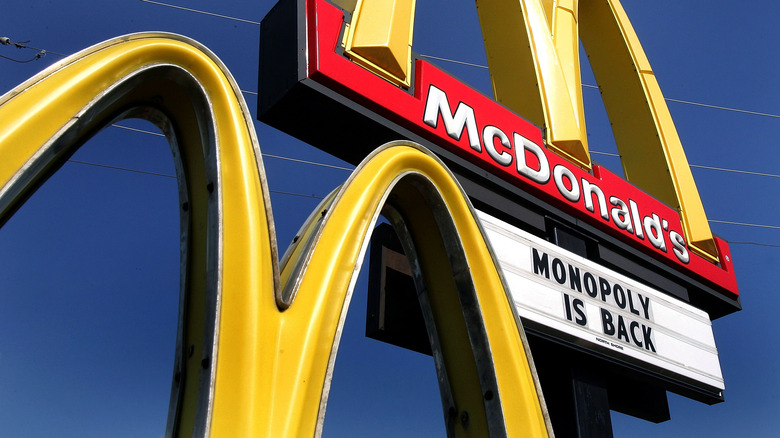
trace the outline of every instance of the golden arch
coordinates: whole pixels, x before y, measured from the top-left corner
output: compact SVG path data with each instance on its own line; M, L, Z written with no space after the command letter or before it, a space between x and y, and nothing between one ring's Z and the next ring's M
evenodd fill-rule
M167 436L306 436L320 432L335 351L355 276L374 222L383 209L401 234L412 263L431 334L450 436L547 436L549 428L520 325L490 251L468 201L455 180L438 159L414 145L395 145L375 151L304 225L298 243L287 252L280 273L264 171L254 130L239 88L219 60L198 43L170 34L133 34L104 42L57 63L0 98L0 223L4 222L25 199L92 134L115 119L140 116L158 124L170 140L178 171L182 214L182 257L181 296L188 313L181 318ZM470 412L469 426L448 419L462 410ZM190 359L182 353L186 345L196 346Z
M619 0L476 0L477 8L496 100L544 129L547 146L566 159L587 170L591 168L585 121L580 71L579 44L581 39L590 59L613 129L626 179L680 212L684 232L692 250L710 261L718 261L718 253L701 200L679 137L659 85L635 32ZM357 62L398 84L408 84L408 61L411 51L414 5L417 0L396 0L381 2L335 0L347 9L355 8L348 34L345 51ZM388 9L401 11L389 14Z

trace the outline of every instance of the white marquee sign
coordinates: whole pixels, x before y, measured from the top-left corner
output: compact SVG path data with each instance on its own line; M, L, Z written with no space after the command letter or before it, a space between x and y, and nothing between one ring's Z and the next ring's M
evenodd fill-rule
M571 341L608 356L632 363L637 363L646 368L712 390L723 391L724 384L710 319L706 313L670 296L541 239L480 211L483 226L497 256L520 317L542 325L547 333L564 340Z

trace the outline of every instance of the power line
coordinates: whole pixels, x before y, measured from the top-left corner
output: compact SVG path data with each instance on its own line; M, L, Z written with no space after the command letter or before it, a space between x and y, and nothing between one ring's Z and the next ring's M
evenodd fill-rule
M176 178L176 176L172 175L134 169L75 160L69 160L67 161L79 164L130 172L145 174L170 178ZM350 171L351 169L345 167L337 166L280 156L269 154L263 154L264 157L268 157L302 163L333 168ZM780 229L780 226L735 222L731 221L709 220L710 223L714 223L773 229ZM297 193L270 190L268 192L286 195L320 199L324 198L316 195L309 195ZM146 131L138 129L125 127L118 125L111 125L121 128L143 133L147 133L157 135L162 135L150 131Z
M157 176L172 179L178 179L175 175L166 174L123 167L102 164L71 159L67 162L90 166L109 169L141 174ZM300 193L289 192L274 190L269 190L270 193L280 194L284 195L320 199L324 199L324 196L302 194Z
M188 11L216 17L226 19L247 23L251 24L260 25L260 22L249 20L239 18L205 11L189 8L174 5L150 0L139 0L142 2L147 3Z
M23 62L29 62L44 56L49 53L60 56L65 57L67 55L27 45L28 41L22 41L16 42L12 41L7 37L0 37L0 45L11 45L17 48L22 49L29 49L38 51L39 53L33 59ZM3 58L8 59L19 62L21 62L14 59L3 56Z
M270 193L274 193L279 194L293 196L310 198L317 199L324 199L324 196L312 195L301 194L299 193L288 192L269 190Z
M0 58L1 58L18 63L28 63L36 60L39 59L45 55L45 53L41 52L39 52L33 57L29 59L25 60L19 60L9 57L0 54Z
M346 167L333 165L322 163L304 160L276 155L262 153L262 156L265 157L274 158L294 162L313 165L331 168L348 171L352 171L355 169Z
M46 55L46 51L41 49L35 49L39 51L32 58L25 60L21 60L10 57L4 55L0 55L0 58L4 59L18 63L28 63L36 60L41 58ZM11 45L19 49L34 49L24 44L30 41L16 42L12 41L7 37L0 37L0 45Z
M348 171L354 170L354 168L340 166L317 162L282 156L264 153L260 154L265 157L283 160L300 163ZM152 131L129 127L117 124L111 124L112 127L123 129L135 132L164 137L164 134Z
M97 167L142 174L157 176L174 179L178 178L172 175L140 170L129 168L75 160L68 160L68 162ZM754 227L776 229L780 229L780 226L776 226L744 223L726 221L708 220L712 223L718 223ZM314 195L310 195L299 193L274 190L269 190L270 193L299 197L318 199L324 199L324 196ZM759 246L780 248L780 245L746 241L729 241L729 245L752 245ZM266 155L275 158L290 159L286 157L281 157L270 155ZM145 132L141 130L131 129L136 131ZM289 159L293 161L299 161L301 160ZM310 162L310 164L322 164Z
M727 221L713 220L709 220L709 222L714 223L733 225L762 228L773 229L780 230L780 226L769 225L757 224L737 222Z
M727 172L769 177L780 178L780 175L767 173L741 170L692 164L689 164L690 167ZM273 158L297 162L331 168L349 171L354 170L351 168L304 160L269 154L263 154L263 156ZM111 125L111 126L136 132L165 137L163 134L151 131L128 127L116 124ZM590 153L600 155L610 156L620 158L619 154L597 151L592 150Z
M776 114L754 111L730 107L721 106L690 101L665 97L664 99L669 102L679 103L707 108L741 113L746 114L776 118L780 118L780 115ZM421 54L419 56L432 59L480 68L487 69L489 66L451 59ZM600 89L597 85L587 84L584 83L580 85L584 88Z
M467 62L450 59L433 56L431 55L419 54L420 57L438 60L453 63L470 66L478 68L488 69L488 66Z
M354 169L345 167L287 157L270 154L261 154L265 157L278 159L312 165L348 171L352 171ZM760 176L775 177L780 178L780 175L723 168L690 164L690 167L695 167L728 172L748 174ZM753 227L775 229L780 229L780 226L765 225L713 220L708 221L712 223L717 223ZM164 136L163 134L151 131L134 128L113 124L111 126L136 132L160 136ZM590 153L610 156L619 157L619 154L595 151L590 151ZM308 195L299 195L301 196L312 197ZM290 193L281 193L285 195ZM129 170L127 169L119 169L122 170Z
M744 174L776 178L780 178L780 175L776 174L764 173L760 172L748 171L733 169L724 168L691 164L688 166L692 167L713 170Z
M735 241L731 242L727 242L731 245L751 245L769 247L780 248L780 245L776 244L771 244L755 242L745 241Z
M142 174L157 176L176 179L177 177L173 175L159 173L129 168L107 165L97 163L75 160L70 159L68 162L91 166L123 171Z
M142 2L186 11L256 25L260 25L260 22L170 4L151 0L139 0ZM665 98L667 101L742 113L776 118L780 118L780 115L739 109L670 98ZM692 167L729 172L780 178L780 175L691 164ZM119 170L165 177L175 178L175 176L131 169L73 160L70 162ZM267 157L344 170L353 170L348 168L269 154L262 154ZM421 54L422 57L479 68L489 68L483 65L428 55ZM725 221L710 220L709 222L735 225L775 229L780 229L780 226L754 224ZM19 43L13 43L16 47L33 49L41 51L34 58L25 62L30 62L48 53L52 53L61 56L67 56L56 52L49 52ZM163 136L163 134L114 124L114 127L152 135ZM321 199L321 197L288 192L270 191L272 192L286 195L308 197ZM619 157L617 154L595 151L590 151L595 154ZM0 39L0 44L8 45L10 40L4 37ZM583 87L599 89L597 85L582 84ZM241 90L243 93L257 95L257 92ZM21 61L10 59L17 62ZM6 57L2 58L11 59Z
M702 103L685 100L670 98L665 98L666 101L709 108L761 116L776 118L780 118L780 115L768 113L741 109ZM228 19L251 24L260 25L260 22L233 17L190 8L183 7L161 2L149 0L138 0L143 2L158 5L221 18ZM423 54L418 55L422 57L479 68L488 69L488 66L469 62ZM586 84L582 84L582 87L598 89L598 85Z
M68 162L97 167L129 172L157 176L176 179L175 175L166 174L129 168L70 159ZM773 229L780 229L780 226L769 225L716 220L709 220L709 222L714 223ZM268 154L264 154L264 156L274 158L315 165L331 167L346 170L352 170L348 168L337 166L328 165L323 163L319 163ZM301 194L300 193L288 192L269 190L269 192L287 195L320 199L324 199L322 196ZM131 128L132 130L140 132L150 132ZM751 243L749 242L734 242L737 243Z
M771 177L776 178L780 178L780 174L774 174L761 172L749 171L734 169L718 167L701 165L693 164L688 165L693 168L697 168L727 172L745 174L757 176ZM614 157L620 157L620 155L615 153L611 153L591 150L590 153L593 154L609 156Z
M714 105L685 100L670 98L665 98L666 101L708 108L712 109L716 109L746 114L776 118L780 118L780 115L776 114L747 110L737 108ZM138 0L143 2L202 14L251 24L260 25L260 22L233 17L190 8L183 7L161 2L149 0ZM488 69L488 66L469 62L423 54L418 55L422 57L484 69ZM598 89L598 85L586 84L582 84L582 87Z
M774 118L780 118L780 115L768 113L746 110L735 108L726 107L707 104L689 101L670 98L665 98L666 101L674 102L703 107L708 108L723 110L747 114L754 115L769 117Z
M141 133L158 136L163 137L165 137L165 135L161 133L146 130L135 128L114 124L110 125L113 127L131 131Z

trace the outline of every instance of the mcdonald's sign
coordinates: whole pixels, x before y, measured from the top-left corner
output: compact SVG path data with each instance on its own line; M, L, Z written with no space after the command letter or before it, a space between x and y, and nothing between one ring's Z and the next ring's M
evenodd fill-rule
M262 23L259 118L359 164L351 176L316 208L284 255L279 259L260 146L240 90L219 58L198 43L178 35L161 33L132 34L108 40L62 60L0 97L0 225L89 137L116 119L143 118L159 126L172 145L179 184L182 246L179 325L166 436L316 436L321 432L340 333L372 228L381 214L393 225L408 259L437 372L448 436L548 436L553 430L521 316L539 333L569 332L568 344L595 342L622 366L640 367L652 383L709 402L722 401L722 379L707 314L718 317L739 310L739 297L727 244L711 234L682 150L649 68L617 0L557 2L530 0L478 2L498 101L483 96L410 52L414 1L389 2L392 14L368 0L341 8L323 0L282 0ZM609 70L606 80L625 81L634 72L631 100L622 95L614 104L618 113L643 101L640 129L621 119L616 138L639 136L657 139L628 148L623 154L627 177L650 194L590 162L583 121L578 72L565 66L577 57L579 33L596 39L596 58L614 50L632 58L629 72ZM530 278L562 304L563 317L549 323L524 316L516 304L531 293L513 286ZM662 336L655 334L666 318L698 328L684 341L708 354L687 368L676 351L662 351ZM536 95L526 100L513 86L533 82ZM514 17L511 37L489 27ZM530 48L519 58L504 56L518 45ZM513 259L519 244L528 255L526 264ZM636 162L641 156L652 156L644 170ZM540 60L539 53L555 53L549 64ZM538 324L564 327L545 332ZM503 232L515 242L500 241Z
M619 371L640 369L659 387L710 403L722 402L724 385L710 321L742 308L728 243L713 235L680 140L655 76L619 0L546 1L540 0L476 1L494 93L486 97L412 51L415 1L281 0L267 15L261 25L258 119L347 161L358 163L381 143L403 137L429 148L451 169L480 214L524 325L534 335L593 353L607 363L620 362ZM588 54L612 125L626 178L622 178L590 160L580 78L580 41ZM664 394L661 408L645 417L658 422L669 417ZM548 346L539 359L560 351ZM695 327L694 336L679 327Z
M507 217L542 236L549 231L544 218L560 220L585 233L606 263L617 264L616 259L631 260L623 269L637 272L647 265L686 288L685 295L716 318L740 309L739 295L728 244L711 233L693 177L658 84L618 0L549 3L535 0L487 1L478 3L496 101L483 95L411 52L414 1L360 2L344 10L324 0L282 0L264 19L261 29L259 119L351 162L359 162L372 147L398 137L414 140L434 151L451 167L474 202L492 212ZM584 123L578 56L580 35L589 54L613 125L627 180L590 161Z

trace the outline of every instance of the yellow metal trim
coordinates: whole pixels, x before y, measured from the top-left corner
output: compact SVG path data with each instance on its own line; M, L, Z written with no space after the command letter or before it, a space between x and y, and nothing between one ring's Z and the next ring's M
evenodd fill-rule
M580 34L589 56L593 70L602 92L602 97L613 127L613 131L627 179L662 201L679 210L688 244L694 252L712 261L718 261L718 253L702 203L678 134L659 85L637 36L619 0L583 2L580 9L582 19Z
M413 38L413 25L416 0L402 0L370 1L358 0L350 23L347 29L347 37L345 53L356 63L397 85L409 88L411 79L411 49Z
M581 86L578 38L582 39L601 90L604 103L609 115L627 179L680 212L684 232L691 250L709 260L717 263L718 254L701 200L670 113L649 63L619 0L590 1L564 0L478 0L477 3L496 100L545 129L547 146L565 158L586 169L590 168Z
M580 83L579 50L577 35L577 6L575 0L563 3L538 0L476 0L493 87L494 96L497 101L545 129L547 146L555 152L584 169L590 169L591 163L588 147Z

